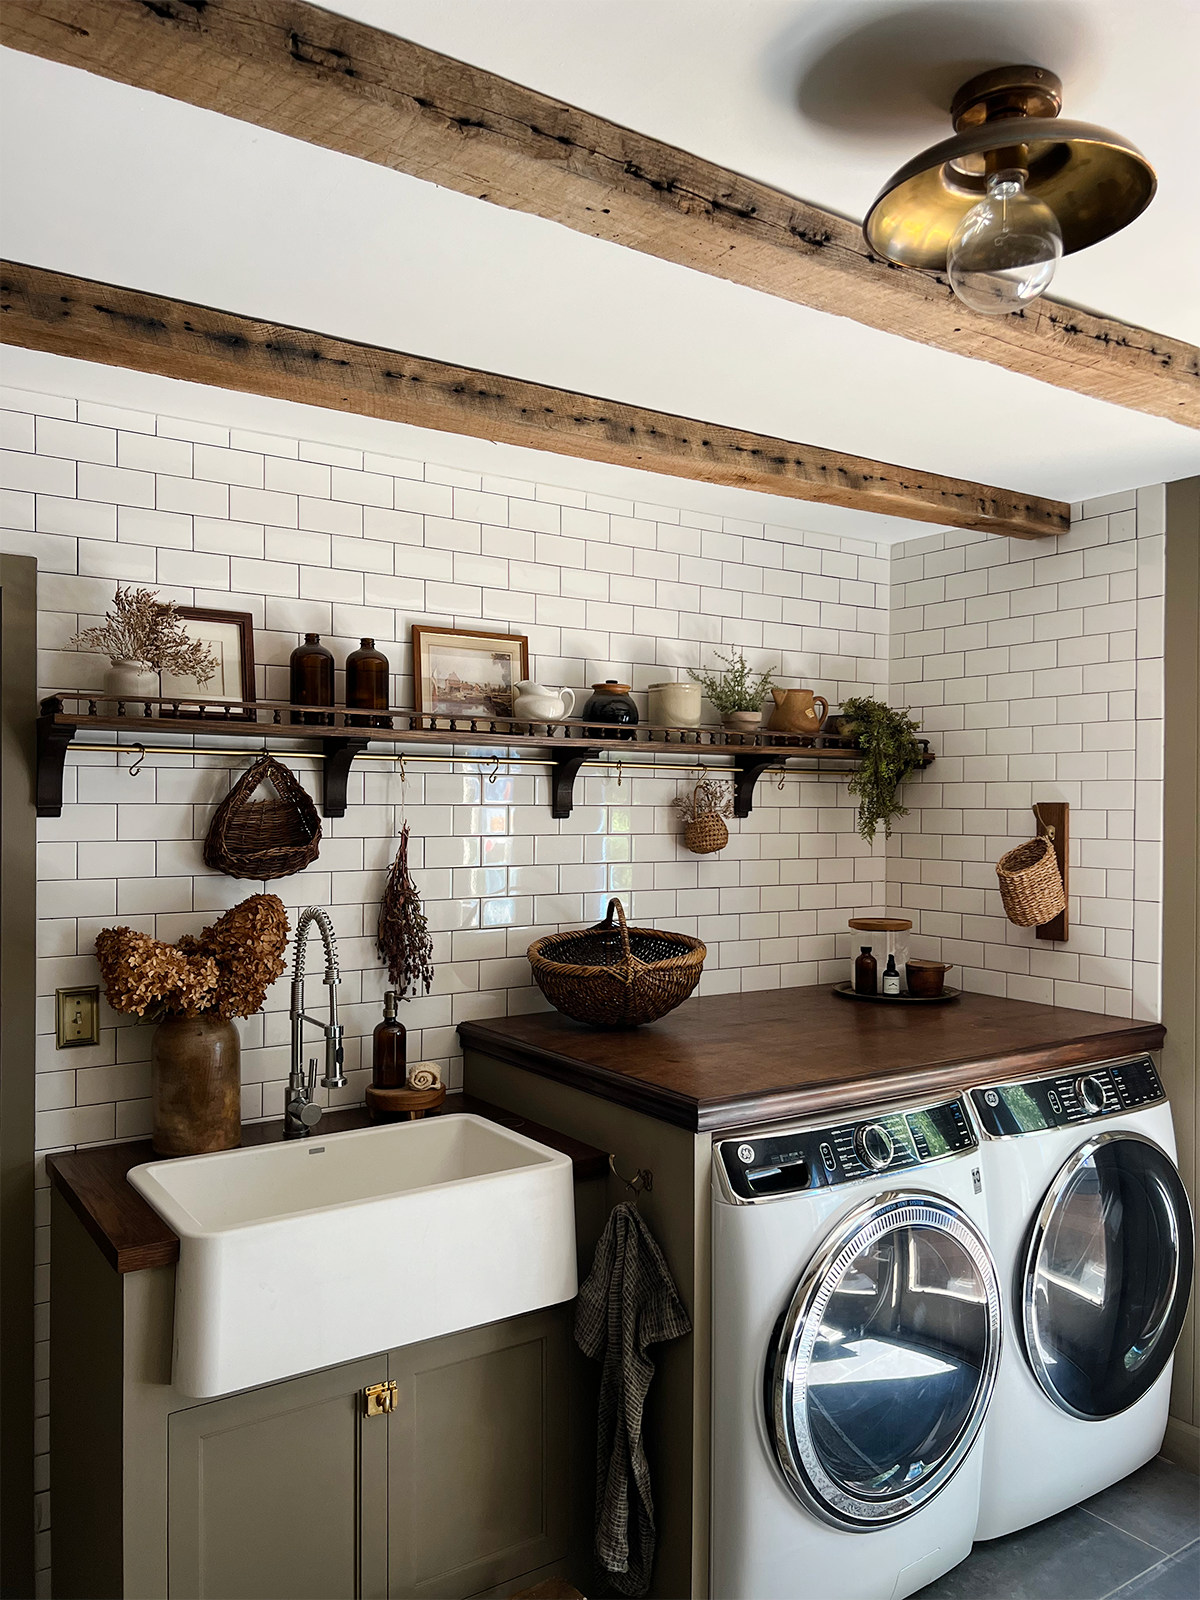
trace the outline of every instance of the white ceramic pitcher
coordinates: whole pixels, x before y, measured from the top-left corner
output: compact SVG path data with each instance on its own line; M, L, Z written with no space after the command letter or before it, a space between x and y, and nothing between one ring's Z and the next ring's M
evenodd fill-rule
M576 699L575 692L569 688L559 689L543 686L531 680L522 680L517 683L513 714L516 719L524 721L543 722L557 721L572 716Z

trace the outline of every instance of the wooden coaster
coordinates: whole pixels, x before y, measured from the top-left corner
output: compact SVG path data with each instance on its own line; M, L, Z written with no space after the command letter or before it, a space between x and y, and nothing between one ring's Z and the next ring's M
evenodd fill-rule
M365 1100L373 1121L419 1120L427 1112L441 1106L446 1097L447 1089L443 1083L427 1090L414 1090L406 1087L394 1088L380 1088L369 1085L365 1092Z

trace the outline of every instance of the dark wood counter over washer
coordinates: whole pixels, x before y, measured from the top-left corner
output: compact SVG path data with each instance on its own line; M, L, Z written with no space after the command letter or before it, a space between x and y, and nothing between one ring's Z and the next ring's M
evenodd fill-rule
M616 1176L607 1183L609 1202L633 1198L619 1180L640 1177L636 1204L660 1243L693 1324L693 1334L655 1349L656 1376L646 1415L659 1538L652 1597L707 1596L710 1355L710 1190L713 1135L777 1122L865 1112L902 1100L947 1098L984 1081L1063 1070L1162 1046L1162 1025L973 994L941 1006L884 1007L840 999L824 986L695 998L654 1024L629 1031L594 1031L554 1011L465 1022L458 1027L465 1049L464 1083L468 1092L616 1154Z
M714 1132L905 1097L952 1092L987 1079L1061 1069L1162 1046L1163 1025L974 994L940 1006L870 1006L838 998L826 986L705 997L687 1002L659 1022L631 1031L592 1030L555 1011L461 1023L458 1030L464 1046L695 1132Z

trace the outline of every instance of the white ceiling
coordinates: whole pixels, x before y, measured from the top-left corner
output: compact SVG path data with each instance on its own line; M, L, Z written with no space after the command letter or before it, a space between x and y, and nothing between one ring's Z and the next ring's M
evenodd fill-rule
M4 170L3 254L20 260L592 393L1070 501L1200 471L1197 433L822 315L255 128L13 52L0 52ZM1200 8L1190 0L1132 6L1040 0L929 0L916 6L754 0L343 0L337 9L484 66L855 217L903 158L949 131L932 101L979 67L1027 56L1065 77L1068 115L1115 124L1156 162L1162 186L1152 208L1124 234L1064 263L1056 293L1179 337L1200 336L1191 75L1200 45ZM861 518L862 534L879 538L882 519ZM851 104L865 80L867 104Z

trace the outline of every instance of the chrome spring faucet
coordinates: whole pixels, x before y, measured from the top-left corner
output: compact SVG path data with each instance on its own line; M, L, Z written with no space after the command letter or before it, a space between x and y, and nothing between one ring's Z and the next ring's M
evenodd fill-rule
M320 1080L323 1087L330 1089L343 1087L348 1082L343 1072L343 1028L338 1021L336 988L341 982L335 935L328 914L322 908L311 906L302 911L297 924L290 1010L291 1032L291 1060L285 1108L285 1135L294 1137L307 1135L321 1118L321 1107L314 1102L317 1061L310 1060L307 1080L302 1069L304 1023L321 1028L325 1037L326 1057L325 1075ZM323 980L329 991L329 1018L325 1024L305 1014L304 994L306 951L310 929L313 922L318 927L324 947L326 967Z

